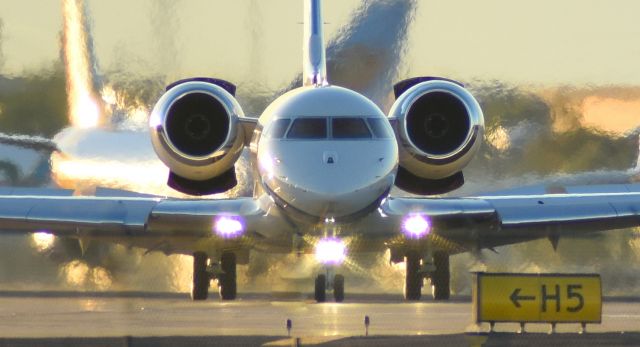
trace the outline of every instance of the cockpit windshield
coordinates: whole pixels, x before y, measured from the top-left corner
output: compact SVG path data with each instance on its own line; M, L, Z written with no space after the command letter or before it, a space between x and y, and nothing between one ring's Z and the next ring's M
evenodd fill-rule
M363 118L332 118L332 137L335 139L365 139L372 138L371 132L368 127Z
M282 119L277 119L273 122L271 126L265 135L266 137L271 138L283 138L286 133L287 130L291 121L292 120L284 118Z
M393 131L386 120L382 118L366 117L301 117L292 119L285 118L276 119L266 132L265 136L269 138L280 139L278 138L297 139L316 139L314 140L327 139L345 140L356 139L385 139L394 137Z
M376 138L393 138L394 136L392 129L390 128L387 120L379 118L367 118L368 122L371 129L373 133Z
M327 129L326 118L299 118L294 120L292 125L287 135L287 138L292 139L323 139L327 138Z

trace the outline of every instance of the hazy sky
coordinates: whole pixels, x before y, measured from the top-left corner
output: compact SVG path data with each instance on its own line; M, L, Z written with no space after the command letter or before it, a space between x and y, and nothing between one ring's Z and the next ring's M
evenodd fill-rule
M515 82L593 84L640 84L640 22L636 19L640 10L640 0L417 0L418 8L410 33L404 75L438 75L462 79L499 79ZM165 73L170 79L194 75L210 75L237 81L257 80L261 84L276 86L287 82L300 70L302 1L298 0L178 0L87 0L93 23L94 43L102 72L119 71L137 75ZM1 74L17 75L49 65L59 57L59 35L62 25L60 0L0 0L0 15L4 28L0 43L4 57ZM325 0L326 37L330 38L346 22L361 0Z

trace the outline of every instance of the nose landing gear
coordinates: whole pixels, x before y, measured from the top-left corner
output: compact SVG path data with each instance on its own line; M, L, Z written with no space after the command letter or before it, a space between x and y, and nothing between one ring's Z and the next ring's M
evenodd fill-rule
M316 259L323 265L324 273L318 275L315 280L315 287L314 296L316 301L320 303L326 301L326 289L333 290L333 295L336 302L342 302L344 299L344 276L335 273L336 268L344 262L346 255L346 246L344 241L336 236L336 230L330 230L323 238L319 239L315 246ZM326 218L326 222L329 228L333 228L334 218Z
M344 276L339 274L338 274L334 276L333 286L334 298L336 302L343 302L344 300Z
M333 294L335 302L344 302L344 276L340 274L333 274L333 269L327 269L325 274L320 274L316 277L315 282L315 288L314 297L317 303L321 303L326 301L326 295L327 289L333 290Z

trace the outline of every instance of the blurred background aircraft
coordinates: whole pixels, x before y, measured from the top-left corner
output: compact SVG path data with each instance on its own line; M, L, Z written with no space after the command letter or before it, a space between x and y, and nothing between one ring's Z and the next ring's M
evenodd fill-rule
M640 69L635 69L640 53L632 41L640 32L633 15L640 7L636 2L617 0L615 6L596 1L534 2L486 1L338 0L325 3L329 72L333 84L349 87L371 97L386 112L392 102L392 84L409 76L435 75L464 81L483 105L487 127L485 146L466 171L467 185L455 194L486 191L542 182L551 188L555 184L620 183L638 179L638 136L640 132ZM222 5L199 1L97 1L65 0L58 2L0 2L0 133L0 182L6 186L65 187L86 193L102 187L173 196L179 194L165 186L168 170L156 159L146 132L147 115L166 84L186 76L213 76L238 83L238 97L248 115L257 115L277 94L300 83L299 56L288 52L299 52L301 2L293 0L280 0L267 3L256 0L239 1ZM27 289L137 290L150 281L157 290L188 291L192 265L189 257L161 255L96 243L87 245L37 234L32 237L3 236L0 240L0 288ZM606 294L639 294L640 272L627 266L640 260L640 234L636 229L623 232L593 235L599 242L581 239L561 240L559 253L544 241L499 248L496 253L453 256L452 261L452 291L469 294L470 278L463 269L541 271L585 271L602 273ZM311 290L295 283L296 268L311 264L257 253L266 260L240 269L240 285L247 289L267 286L273 290ZM379 266L381 271L364 272L356 262L349 270L360 279L360 290L398 291L403 284L403 267L390 266L386 257L372 256L359 259L360 264ZM269 277L276 267L288 267L291 279L285 289ZM229 194L245 195L250 172L240 165L240 187Z

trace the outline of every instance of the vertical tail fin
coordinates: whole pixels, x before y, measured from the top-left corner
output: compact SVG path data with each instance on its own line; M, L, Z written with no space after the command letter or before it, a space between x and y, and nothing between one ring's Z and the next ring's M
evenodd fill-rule
M303 86L320 86L328 84L327 75L325 49L323 33L323 23L322 15L321 0L305 0L304 7L304 24L303 47Z
M639 177L640 179L640 133L638 136L638 157L637 159L635 168L632 169L633 173L637 174Z

